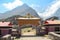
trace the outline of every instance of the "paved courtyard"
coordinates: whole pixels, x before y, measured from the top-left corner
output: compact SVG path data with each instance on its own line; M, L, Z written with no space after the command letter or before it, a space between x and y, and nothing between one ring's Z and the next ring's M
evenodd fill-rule
M15 39L18 40L52 40L46 37L22 37L19 39Z

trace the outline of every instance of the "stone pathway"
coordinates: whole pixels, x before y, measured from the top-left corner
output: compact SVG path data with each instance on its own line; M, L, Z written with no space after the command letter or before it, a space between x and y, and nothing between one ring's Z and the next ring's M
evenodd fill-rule
M22 37L19 39L16 40L52 40L47 38L47 37Z

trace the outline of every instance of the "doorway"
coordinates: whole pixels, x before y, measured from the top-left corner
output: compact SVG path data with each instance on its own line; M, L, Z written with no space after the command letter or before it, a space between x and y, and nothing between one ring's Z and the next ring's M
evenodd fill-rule
M26 27L22 27L21 30L21 36L35 36L36 34L36 29L34 25L34 27L32 26L24 26Z

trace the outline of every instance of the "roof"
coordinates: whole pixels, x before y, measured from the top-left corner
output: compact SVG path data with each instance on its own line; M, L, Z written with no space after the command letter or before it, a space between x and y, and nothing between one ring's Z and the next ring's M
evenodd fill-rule
M24 16L16 19L41 19L38 17L34 16L29 13L28 13Z
M44 23L47 24L60 24L60 20L48 20Z
M41 19L39 18L17 18L20 19Z
M12 23L8 22L0 22L0 26L5 26L5 27L10 25Z

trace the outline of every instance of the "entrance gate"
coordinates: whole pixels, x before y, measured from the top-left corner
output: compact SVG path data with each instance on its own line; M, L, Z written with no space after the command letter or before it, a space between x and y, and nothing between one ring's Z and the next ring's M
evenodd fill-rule
M21 36L35 36L36 34L36 30L35 26L29 25L25 26L27 25L21 27Z

